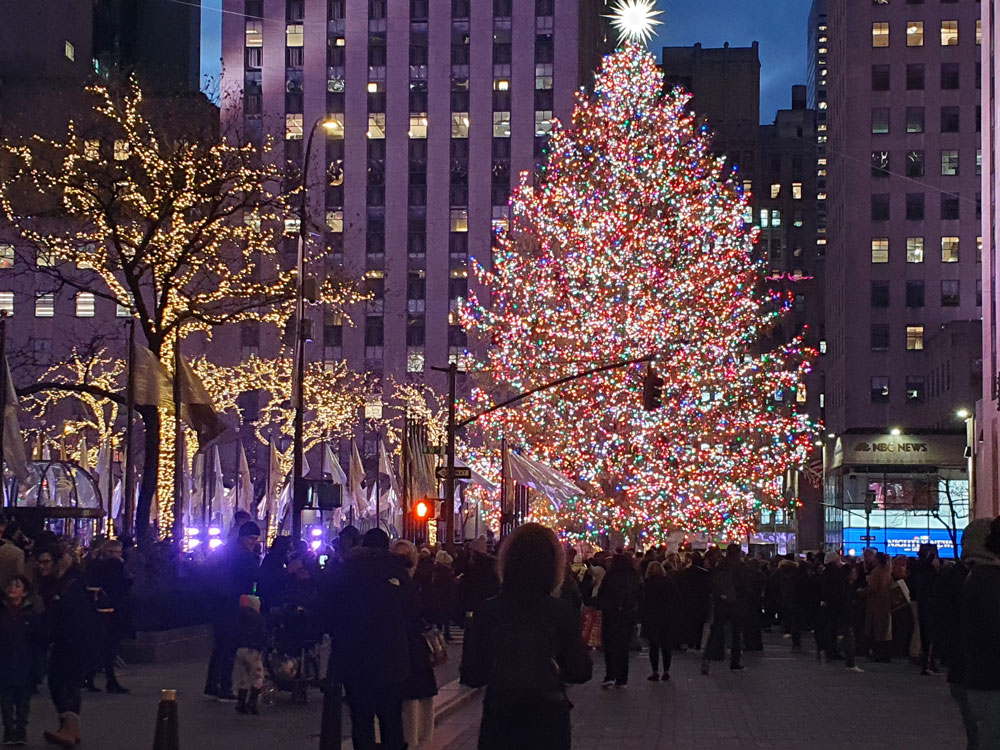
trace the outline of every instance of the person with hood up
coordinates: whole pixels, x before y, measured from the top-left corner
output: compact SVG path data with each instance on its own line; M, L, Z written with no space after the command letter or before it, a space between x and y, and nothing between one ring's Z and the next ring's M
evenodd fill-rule
M499 559L501 594L484 602L474 614L464 642L460 675L461 682L472 687L486 686L478 744L480 750L571 750L571 707L564 685L584 683L592 677L592 663L581 637L581 617L568 602L557 598L565 568L564 551L553 531L533 522L519 526L504 540Z
M964 669L963 682L966 705L963 710L970 748L986 750L1000 747L1000 519L995 519L985 528L981 518L968 525L963 535L963 561L970 570L963 586L961 605L962 639L961 657ZM975 732L969 732L970 723Z

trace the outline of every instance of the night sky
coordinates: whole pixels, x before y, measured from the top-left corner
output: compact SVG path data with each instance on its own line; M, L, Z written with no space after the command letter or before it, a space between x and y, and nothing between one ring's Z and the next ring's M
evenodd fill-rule
M692 45L699 41L705 46L721 46L727 41L733 46L748 46L755 40L760 42L761 70L761 121L771 123L776 109L790 106L790 86L806 82L806 38L810 0L659 0L659 7L664 10L662 32L649 46L658 58L663 45ZM203 76L218 77L220 52L220 15L221 0L203 0L203 23L202 62Z

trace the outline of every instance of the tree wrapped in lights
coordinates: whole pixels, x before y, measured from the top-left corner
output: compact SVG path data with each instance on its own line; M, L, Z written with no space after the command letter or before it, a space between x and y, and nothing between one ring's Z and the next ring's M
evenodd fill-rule
M199 330L209 336L217 326L250 321L282 326L293 312L294 273L279 255L285 231L297 232L294 204L302 191L280 192L285 176L257 147L164 134L145 117L142 93L134 82L121 93L99 85L88 89L96 100L93 119L69 125L65 138L57 141L35 136L23 142L3 142L0 206L24 263L49 278L51 292L67 288L113 302L131 312L142 335L138 338L171 370L172 342ZM137 505L136 526L141 535L148 528L153 498L158 494L161 526L169 529L172 520L171 463L159 459L172 443L173 429L160 427L165 410L142 406L145 440L142 483ZM349 299L351 288L325 273L318 300L337 309ZM319 253L307 252L307 269L313 273L322 260Z
M652 55L630 43L604 60L592 97L580 91L570 125L553 129L546 165L535 180L525 176L512 198L512 227L499 235L492 269L476 266L478 281L490 290L491 304L479 304L473 294L462 310L463 324L487 344L485 368L496 381L473 396L482 406L556 379L616 361L654 357L653 368L663 378L662 409L643 409L644 363L607 371L529 397L519 406L484 417L485 427L578 480L588 491L584 499L558 510L559 521L570 533L644 532L656 538L678 530L745 536L760 508L787 507L782 480L789 469L803 466L813 441L814 426L794 409L795 392L809 366L800 339L763 353L758 342L788 307L788 299L760 295L760 264L752 257L756 233L745 226L746 198L728 174L724 160L710 155L710 138L687 107L689 96L679 89L667 90Z

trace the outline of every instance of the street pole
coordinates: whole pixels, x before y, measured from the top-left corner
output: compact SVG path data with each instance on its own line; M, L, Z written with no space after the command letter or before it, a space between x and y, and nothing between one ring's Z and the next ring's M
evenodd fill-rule
M177 329L173 342L174 374L172 389L174 413L174 473L173 496L173 511L174 515L172 533L174 543L179 545L183 537L183 494L182 489L183 473L182 438L181 403L182 399L181 374L180 329Z
M135 320L134 316L128 320L129 329L127 361L125 454L123 516L122 530L123 536L127 537L133 535L133 519L135 511L134 462L134 423L135 401Z
M5 490L6 482L4 477L5 457L6 407L7 409L8 384L7 380L8 370L6 356L6 328L8 309L0 310L0 417L3 417L0 421L0 488ZM7 494L4 490L2 499L3 504L14 505L13 499L7 499Z
M446 454L447 464L447 475L445 481L445 497L444 507L446 514L446 539L449 544L454 544L455 520L454 493L455 489L455 449L457 381L457 365L454 361L449 364L448 370L449 386L448 426Z
M305 390L304 376L305 360L305 341L306 337L304 315L305 309L304 288L305 254L307 235L308 203L308 177L311 152L316 129L325 120L325 116L317 119L310 129L303 158L302 173L302 193L299 209L299 226L296 265L295 320L293 381L293 404L294 408L293 439L292 516L291 536L294 541L301 538L301 513L306 504L305 489L303 478L304 456L304 412Z

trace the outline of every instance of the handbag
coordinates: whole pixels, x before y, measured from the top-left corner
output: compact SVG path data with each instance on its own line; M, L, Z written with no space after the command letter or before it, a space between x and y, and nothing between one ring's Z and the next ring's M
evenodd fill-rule
M443 636L439 629L435 626L431 626L421 634L428 647L429 653L429 662L432 667L437 667L444 664L448 661L448 655L447 646Z
M599 609L592 607L584 607L581 618L582 628L582 638L584 645L590 648L600 648L602 636L602 626L603 622L602 613Z

